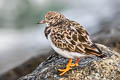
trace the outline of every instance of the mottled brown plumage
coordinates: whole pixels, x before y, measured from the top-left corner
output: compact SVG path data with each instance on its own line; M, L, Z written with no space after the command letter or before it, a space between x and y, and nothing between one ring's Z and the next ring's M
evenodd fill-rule
M55 12L51 11L47 13L45 17L45 20L48 25L45 30L45 34L48 39L48 35L50 34L50 36L54 45L58 48L60 48L60 49L69 51L81 53L87 55L93 55L100 56L103 54L101 53L100 53L98 49L95 47L91 41L91 40L88 33L83 26L82 26L78 23L74 21L72 21L68 19L63 15L57 12Z
M44 20L40 22L41 24L46 23L47 25L46 29L45 30L45 35L49 41L50 41L52 46L55 51L64 56L68 58L79 58L83 56L89 56L93 55L101 57L103 56L102 52L97 48L98 47L94 45L91 40L88 33L85 29L85 28L75 21L70 20L66 18L63 14L53 11L48 12L45 16L45 20ZM63 72L62 74L64 74Z

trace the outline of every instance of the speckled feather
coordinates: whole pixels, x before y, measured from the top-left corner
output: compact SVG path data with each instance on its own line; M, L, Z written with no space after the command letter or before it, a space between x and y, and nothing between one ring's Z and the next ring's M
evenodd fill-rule
M63 15L57 12L48 12L45 17L45 18L47 25L46 29L45 30L45 34L48 39L48 35L49 35L52 42L56 47L69 52L75 52L86 55L90 55L101 56L103 55L98 49L92 42L87 31L86 32L85 28L78 23L74 21L72 21L68 19Z

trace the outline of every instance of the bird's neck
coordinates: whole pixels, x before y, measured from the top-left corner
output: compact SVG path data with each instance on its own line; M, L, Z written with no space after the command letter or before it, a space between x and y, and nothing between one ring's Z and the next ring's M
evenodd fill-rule
M47 38L49 37L47 36L51 33L52 29L54 29L56 27L64 27L65 25L69 25L70 24L68 19L67 19L63 21L55 24L46 23L47 27L46 27L44 32L46 37ZM64 25L63 26L63 24L64 24Z
M47 39L48 39L48 35L51 33L52 27L48 27L50 26L46 27L44 32Z

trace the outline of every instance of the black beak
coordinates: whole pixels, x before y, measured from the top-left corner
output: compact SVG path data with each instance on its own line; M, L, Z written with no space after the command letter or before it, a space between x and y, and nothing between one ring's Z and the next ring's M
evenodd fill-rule
M38 24L45 24L46 22L47 21L43 20L37 23Z

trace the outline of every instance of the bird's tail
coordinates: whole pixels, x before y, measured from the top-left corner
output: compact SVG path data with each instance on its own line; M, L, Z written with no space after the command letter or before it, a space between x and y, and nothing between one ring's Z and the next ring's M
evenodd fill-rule
M105 57L105 53L104 55L101 50L97 47L98 46L94 44L93 43L92 48L86 48L85 50L87 55L88 54L89 54L97 56L101 58Z

